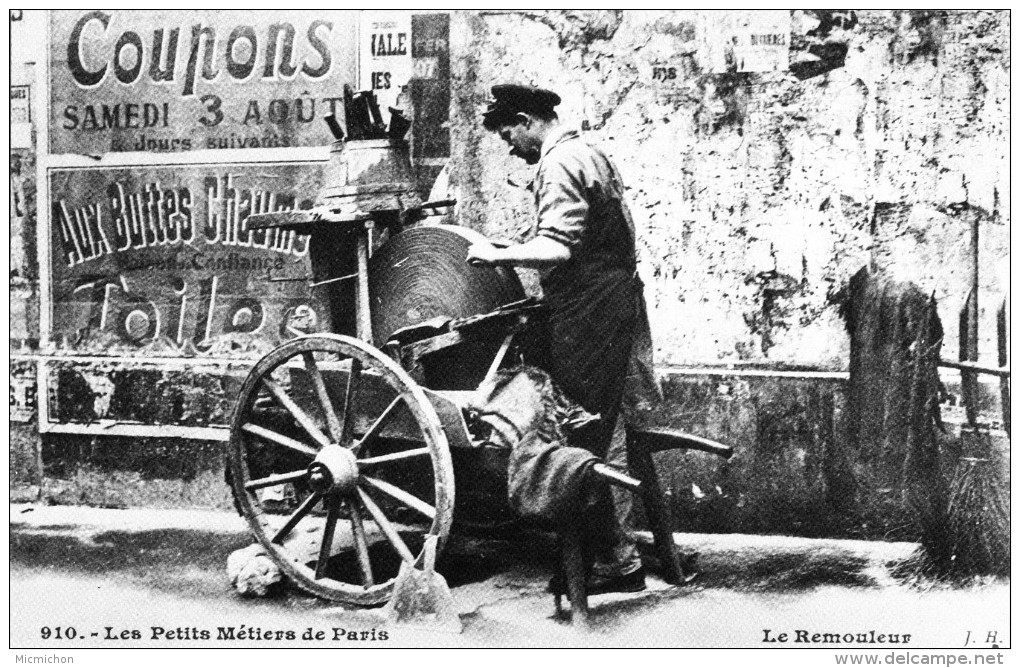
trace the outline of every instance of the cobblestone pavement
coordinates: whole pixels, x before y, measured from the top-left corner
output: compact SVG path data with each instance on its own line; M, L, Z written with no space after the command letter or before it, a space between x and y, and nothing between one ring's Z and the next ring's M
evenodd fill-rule
M686 587L671 587L653 575L645 592L592 598L594 632L584 637L575 634L566 620L556 617L545 587L550 573L552 539L541 534L502 540L453 537L438 566L449 581L465 631L458 635L388 626L382 609L349 609L290 591L271 599L241 599L231 589L224 570L228 554L252 542L243 519L225 512L139 509L122 510L24 504L10 504L11 647L53 649L92 647L503 647L624 646L649 647L772 647L766 640L787 632L787 647L847 648L963 647L969 630L972 639L996 632L1000 646L1009 646L1009 582L989 582L966 588L930 587L925 590L903 586L891 577L889 567L910 555L915 544L731 535L675 534L680 549L700 552L701 576ZM812 643L797 631L855 637L849 642ZM886 633L884 644L870 640Z

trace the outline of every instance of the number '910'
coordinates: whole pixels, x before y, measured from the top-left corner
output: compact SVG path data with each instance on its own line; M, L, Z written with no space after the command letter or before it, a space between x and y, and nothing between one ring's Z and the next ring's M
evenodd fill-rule
M41 628L41 638L44 640L53 639L57 640L70 639L77 639L78 633L74 627L52 627L45 626Z

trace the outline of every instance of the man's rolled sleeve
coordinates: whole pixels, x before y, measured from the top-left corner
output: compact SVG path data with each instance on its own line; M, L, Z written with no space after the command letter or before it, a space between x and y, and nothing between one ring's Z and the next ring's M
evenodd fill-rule
M580 244L585 230L589 211L589 204L579 170L573 170L564 161L551 161L543 164L536 194L538 210L538 220L537 235L550 238L572 249Z

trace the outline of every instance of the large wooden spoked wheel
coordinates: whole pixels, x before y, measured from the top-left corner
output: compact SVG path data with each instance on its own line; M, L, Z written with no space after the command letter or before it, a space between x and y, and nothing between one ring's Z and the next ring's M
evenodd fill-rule
M243 383L231 428L230 461L234 496L258 541L289 578L302 589L326 599L361 605L380 604L389 598L401 562L412 564L420 559L426 535L438 536L440 548L448 535L453 515L454 481L450 452L439 418L422 390L399 365L370 345L353 338L331 334L316 334L287 341L260 360Z

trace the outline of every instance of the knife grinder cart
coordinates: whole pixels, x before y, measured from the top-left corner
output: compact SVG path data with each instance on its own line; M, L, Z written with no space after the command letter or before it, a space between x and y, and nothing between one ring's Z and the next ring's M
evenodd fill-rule
M401 562L420 563L425 536L437 536L440 549L454 526L497 528L514 520L506 501L507 451L478 441L468 428L466 401L478 384L508 359L522 354L542 306L525 298L517 275L509 268L471 267L464 260L467 246L480 236L464 227L412 223L447 202L423 204L417 195L406 143L388 138L333 143L327 184L315 209L250 216L249 227L290 229L309 234L315 286L327 287L334 332L299 336L280 345L256 363L241 387L231 426L229 463L235 500L257 540L295 585L317 596L350 604L379 605L389 598ZM659 489L650 453L681 446L729 457L729 448L711 441L659 431L632 440L631 467L638 479L597 464L609 481L642 493L666 580L681 583L683 574L674 549L668 510ZM588 619L578 554L566 569L575 621ZM373 255L371 237L377 233L387 237ZM271 488L286 502L265 500Z

